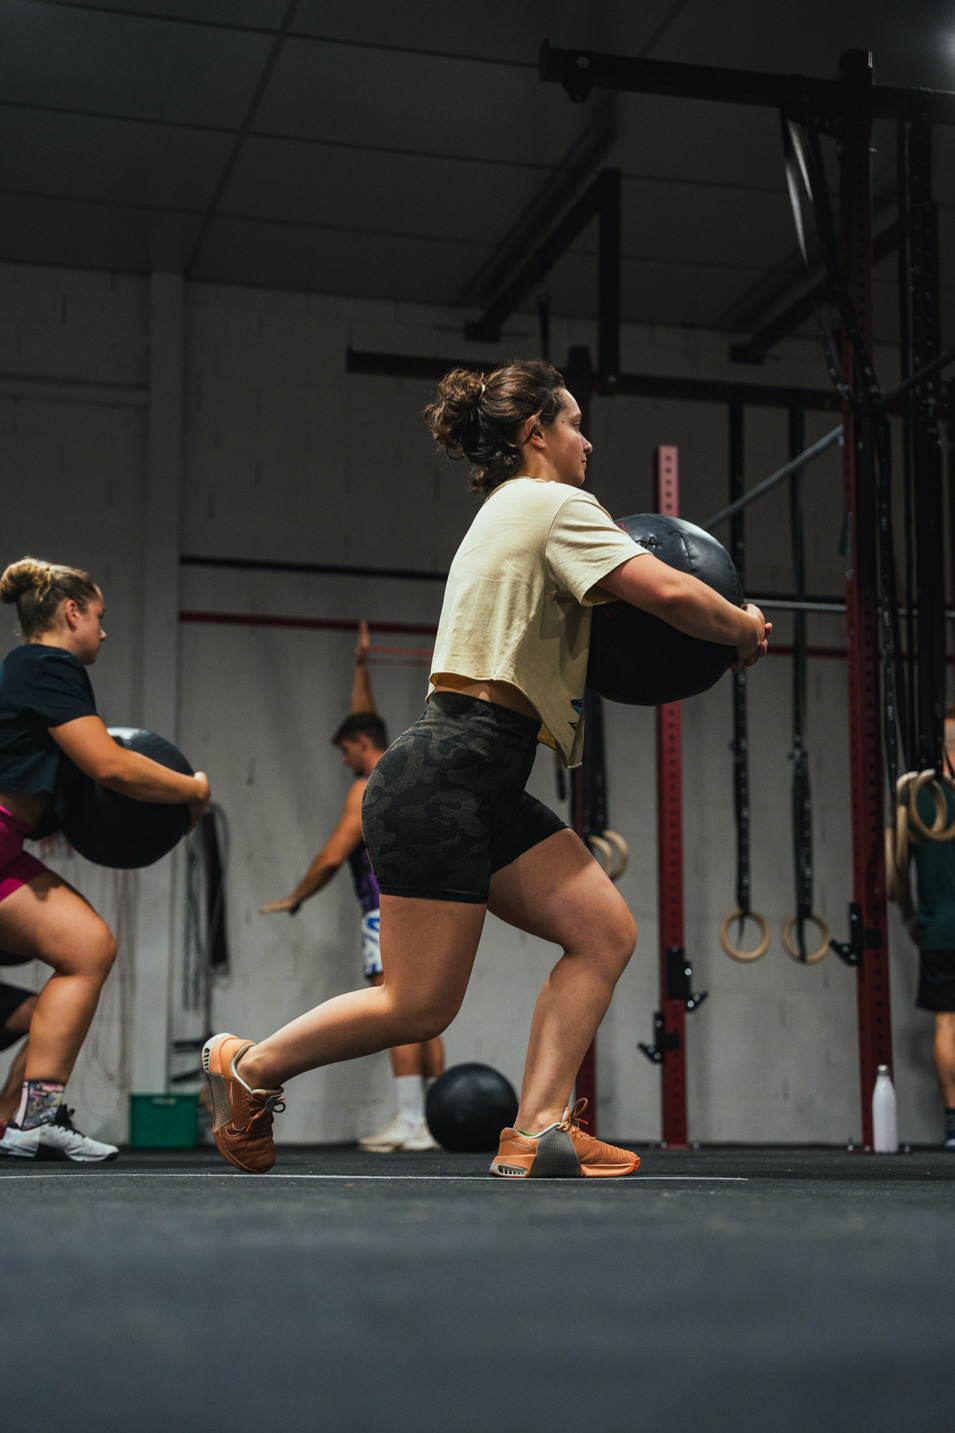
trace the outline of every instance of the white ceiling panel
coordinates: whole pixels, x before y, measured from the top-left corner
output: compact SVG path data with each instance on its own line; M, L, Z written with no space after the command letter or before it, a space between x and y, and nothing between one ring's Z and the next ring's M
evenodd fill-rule
M229 135L161 128L130 122L45 114L33 115L25 126L22 111L0 107L0 188L59 195L178 207L205 207L209 202L233 141Z
M94 10L34 3L30 0L0 0L0 96L9 101L178 121L238 125L272 46L270 36L205 28Z
M274 31L288 11L287 0L0 0L0 190L4 194L3 258L139 272L186 265L205 211L218 203L193 272L204 279L452 305L492 256L521 262L602 164L623 172L623 311L629 319L696 326L730 319L748 294L755 327L802 290L784 187L777 116L763 109L637 95L597 92L582 106L537 77L539 41L686 62L834 76L842 49L872 45L881 82L955 88L955 12L941 0L905 7L892 0L644 0L638 5L622 0L405 0L363 0L361 6L299 0L285 43L276 49ZM591 316L595 306L595 230L590 227L548 280L555 312ZM955 251L955 130L937 129L934 140L937 193L943 205L941 250L948 316ZM618 113L617 141L569 177L562 160L608 107ZM881 230L894 213L895 126L881 123L874 141ZM546 222L515 252L512 239L534 198L547 186L566 186ZM893 334L891 260L880 274L879 334Z
M448 62L445 58L291 40L286 43L256 118L255 129L316 137L329 140L376 143L430 150L553 163L568 146L586 120L561 92L539 83L534 67L489 66L470 60Z
M448 160L322 148L251 138L245 145L223 198L222 212L326 223L333 217L336 223L384 231L432 233L437 237L459 237L493 244L526 201L529 187L526 171L487 165L465 167Z

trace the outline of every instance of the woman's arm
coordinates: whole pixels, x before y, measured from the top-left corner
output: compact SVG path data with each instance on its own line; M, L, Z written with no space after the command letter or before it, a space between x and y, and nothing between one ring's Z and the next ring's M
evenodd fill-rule
M127 749L115 742L98 716L90 715L50 728L50 734L61 749L84 774L105 787L142 802L162 804L187 804L194 826L211 798L208 778L201 772L191 776L173 771L147 757Z
M737 608L700 579L672 568L649 552L627 560L601 580L599 586L613 595L655 615L688 635L737 648L737 661L734 666L750 665L765 654L771 624L767 624L758 608L750 604Z
M351 714L376 712L368 668L368 653L370 645L368 623L362 619L359 623L359 635L354 654L354 663L350 710Z

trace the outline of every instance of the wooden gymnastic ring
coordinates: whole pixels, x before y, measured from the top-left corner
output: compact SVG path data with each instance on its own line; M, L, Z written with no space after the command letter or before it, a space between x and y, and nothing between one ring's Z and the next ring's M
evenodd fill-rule
M916 833L924 840L939 842L951 840L955 835L955 817L948 826L948 805L945 795L945 786L955 796L955 782L947 772L943 773L941 779L937 778L934 770L929 769L920 773L908 788L909 829ZM917 809L918 796L924 787L931 784L936 811L935 819L930 829L922 822Z
M815 923L822 934L822 942L817 950L807 954L804 962L799 952L792 942L792 932L798 922L798 917L789 918L785 923L782 929L782 943L788 955L799 963L811 964L815 963L824 957L829 948L830 932L828 925L820 916L813 914L806 918Z
M899 874L896 862L896 833L890 825L885 830L885 859L886 881L886 898L891 903L899 903Z
M601 836L591 835L588 839L589 848L603 871L612 879L612 872L615 865L615 855L610 843Z
M744 917L742 911L737 909L725 917L720 926L719 938L722 949L730 957L741 962L750 962L760 958L766 953L770 942L770 932L768 923L763 916L755 912L750 912ZM732 922L738 919L742 920L744 926L747 920L754 921L760 932L760 939L756 948L750 952L740 950L733 945L729 937L729 929Z
M907 878L910 858L909 819L908 806L899 804L896 809L896 820L894 836L894 858L893 863L898 879Z
M610 873L611 880L615 882L623 875L627 868L629 860L629 850L626 841L617 833L608 829L603 832L603 839L608 842L615 854L615 864L613 869Z

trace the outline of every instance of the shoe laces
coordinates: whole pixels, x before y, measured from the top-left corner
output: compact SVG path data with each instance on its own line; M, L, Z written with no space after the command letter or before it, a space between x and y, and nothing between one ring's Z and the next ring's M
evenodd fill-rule
M588 1120L582 1119L582 1115L588 1104L587 1098L582 1097L577 1100L572 1108L568 1108L566 1115L558 1127L570 1133L576 1132L583 1133L581 1126L587 1124Z
M285 1099L278 1095L269 1095L263 1101L259 1109L255 1111L249 1122L250 1125L257 1122L271 1124L274 1114L282 1112L286 1109Z
M68 1107L62 1102L58 1107L56 1115L52 1123L67 1130L83 1137L82 1132L77 1129L73 1123L73 1117L76 1108Z

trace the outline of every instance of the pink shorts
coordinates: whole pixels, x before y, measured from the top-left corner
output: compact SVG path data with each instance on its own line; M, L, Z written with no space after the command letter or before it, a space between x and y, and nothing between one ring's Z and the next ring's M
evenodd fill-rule
M16 890L37 876L45 873L48 869L38 859L23 851L23 841L29 834L29 828L4 808L0 806L0 901L4 900Z

